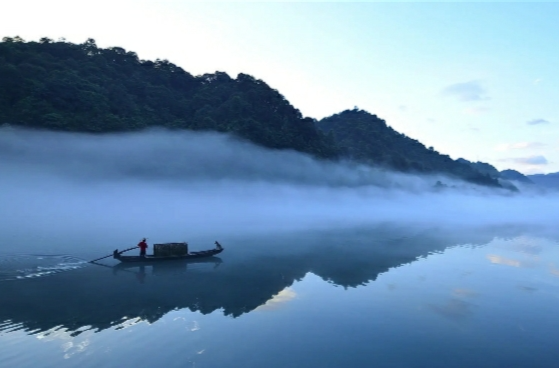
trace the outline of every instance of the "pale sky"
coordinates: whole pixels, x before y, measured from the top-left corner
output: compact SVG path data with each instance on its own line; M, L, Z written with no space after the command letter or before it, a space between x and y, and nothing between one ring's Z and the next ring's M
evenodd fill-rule
M511 168L526 173L546 173L559 171L559 28L559 3L467 2L440 2L436 3L264 2L241 3L229 2L202 3L183 1L67 1L63 0L43 1L20 0L3 4L0 16L0 37L18 35L27 40L64 37L70 42L81 43L93 37L100 47L118 46L137 53L143 59L167 59L194 75L224 71L233 77L242 72L263 80L281 93L306 116L319 119L356 106L379 116L395 129L451 157L487 162L501 170Z

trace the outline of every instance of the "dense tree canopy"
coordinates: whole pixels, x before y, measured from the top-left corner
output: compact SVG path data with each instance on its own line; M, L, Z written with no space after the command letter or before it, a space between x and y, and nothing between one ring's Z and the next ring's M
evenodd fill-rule
M166 60L141 61L136 54L119 47L104 49L98 48L91 38L81 45L43 38L38 42L24 42L19 38L4 38L0 46L0 124L5 123L34 128L97 133L136 130L155 126L176 129L209 130L235 133L265 147L284 149L289 148L324 158L333 158L337 156L336 146L315 128L313 119L305 118L278 92L270 88L267 84L248 75L240 74L235 80L222 71L195 77Z
M363 110L354 109L344 111L340 113L323 119L317 123L318 127L326 133L332 135L344 155L349 158L364 163L392 168L405 172L428 173L446 173L474 183L493 186L500 186L497 180L489 175L478 171L466 164L453 160L447 155L440 154L432 148L426 148L423 144L396 131L387 125L385 121Z

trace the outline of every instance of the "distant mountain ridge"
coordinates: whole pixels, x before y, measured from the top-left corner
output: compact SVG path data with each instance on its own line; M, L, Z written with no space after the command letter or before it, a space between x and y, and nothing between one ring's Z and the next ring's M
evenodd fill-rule
M278 92L264 82L246 74L239 74L235 79L222 72L194 76L166 60L140 60L136 54L119 47L99 48L93 39L77 44L43 38L38 42L26 42L18 37L4 37L0 45L0 123L36 129L98 133L133 131L153 127L214 131L232 133L259 145L274 149L290 149L309 154L322 159L347 159L366 164L412 173L441 173L482 185L502 187L497 177L475 166L456 161L394 130L376 116L361 110L348 110L319 121L304 116Z
M556 173L528 175L528 178L535 183L541 186L551 188L555 188L559 189L559 172Z
M527 184L534 184L534 181L532 180L527 176L515 170L508 169L500 172L500 177L504 179L509 180L521 182Z
M510 182L518 182L524 184L535 184L528 177L519 172L515 170L507 169L508 170L499 171L493 166L487 163L481 162L471 162L462 158L460 158L456 161L466 164L470 166L476 170L493 178L499 181L502 186L511 188L515 185Z

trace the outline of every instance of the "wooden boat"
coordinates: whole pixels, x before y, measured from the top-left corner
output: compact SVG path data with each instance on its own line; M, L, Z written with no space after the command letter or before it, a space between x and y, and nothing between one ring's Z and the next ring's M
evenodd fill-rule
M176 243L154 244L154 255L138 256L124 256L120 254L125 251L119 252L118 249L113 252L113 257L121 262L153 262L179 260L191 260L215 256L224 250L220 243L215 241L216 248L202 251L188 252L188 245L186 242L182 243Z

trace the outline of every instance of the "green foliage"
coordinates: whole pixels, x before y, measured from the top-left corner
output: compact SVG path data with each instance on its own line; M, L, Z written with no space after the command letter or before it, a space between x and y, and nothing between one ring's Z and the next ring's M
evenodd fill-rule
M338 143L343 156L362 163L377 165L406 172L423 173L446 173L465 180L479 184L493 186L500 186L497 180L486 173L481 173L467 164L453 160L447 155L441 155L431 147L427 148L421 143L402 134L389 127L385 121L365 111L356 109L348 110L319 121L317 125L323 132L333 136Z
M195 77L166 60L147 61L139 59L136 54L119 47L104 49L98 48L94 39L89 39L82 44L72 44L62 40L57 41L44 37L38 42L26 42L18 37L4 37L0 47L0 123L53 130L88 132L108 132L136 130L156 126L174 129L209 130L233 133L269 148L292 149L324 158L335 158L338 152L330 139L315 128L313 119L305 118L283 96L260 80L241 73L235 80L222 72Z
M499 171L493 166L489 164L482 162L471 162L467 160L460 158L457 161L468 165L483 174L485 174L493 178L497 179L501 177L501 175Z
M515 170L508 169L500 172L500 176L502 179L509 180L513 180L521 182L528 184L533 184L535 183L526 176L519 172Z

